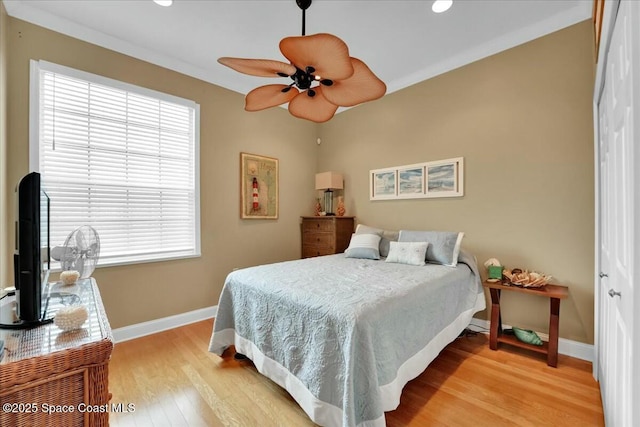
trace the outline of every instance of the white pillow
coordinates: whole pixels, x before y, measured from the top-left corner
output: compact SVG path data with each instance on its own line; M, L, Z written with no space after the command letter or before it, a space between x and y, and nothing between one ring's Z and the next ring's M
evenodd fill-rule
M379 248L380 236L375 234L357 234L353 233L348 247L345 252L345 256L349 258L380 259Z
M386 262L399 263L420 266L425 266L425 260L428 244L427 242L397 242L391 241L389 253L385 261Z

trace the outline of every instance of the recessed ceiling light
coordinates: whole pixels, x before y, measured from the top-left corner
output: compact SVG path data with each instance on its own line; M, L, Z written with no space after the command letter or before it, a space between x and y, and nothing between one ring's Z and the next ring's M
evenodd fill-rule
M168 7L172 5L173 1L174 0L153 0L155 3L159 5L164 7Z
M441 13L446 11L452 6L453 0L435 0L432 6L432 11L436 13Z

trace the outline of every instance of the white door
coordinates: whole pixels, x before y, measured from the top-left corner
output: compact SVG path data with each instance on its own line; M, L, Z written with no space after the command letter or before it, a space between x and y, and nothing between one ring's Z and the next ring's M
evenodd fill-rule
M640 125L638 103L640 96L638 85L640 37L637 30L640 23L640 9L636 1L622 0L619 5L607 54L604 58L604 85L598 105L599 215L600 220L599 253L600 281L597 289L599 302L598 367L606 425L616 427L637 426L640 421L633 413L638 411L631 403L638 403L637 367L632 366L632 359L638 361L639 354L633 357L634 337L638 335L638 330L634 331L634 304L638 299L634 292L634 269L640 268L634 260L634 254L639 255L634 230L640 223L634 216L640 198L636 193L640 190L635 177L637 165L634 159L640 149L637 142Z

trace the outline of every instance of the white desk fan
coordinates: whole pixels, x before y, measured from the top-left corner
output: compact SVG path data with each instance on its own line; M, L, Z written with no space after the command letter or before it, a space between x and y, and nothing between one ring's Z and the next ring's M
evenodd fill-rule
M52 249L51 256L55 261L60 261L62 270L75 270L80 274L80 278L87 278L91 276L98 262L100 250L100 240L97 232L92 226L84 225L71 232L67 238L63 246L59 246Z

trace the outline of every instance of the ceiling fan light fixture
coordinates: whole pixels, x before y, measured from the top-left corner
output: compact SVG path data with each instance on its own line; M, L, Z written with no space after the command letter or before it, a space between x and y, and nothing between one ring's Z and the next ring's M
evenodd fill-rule
M435 0L432 6L432 11L435 13L442 13L448 10L452 6L453 2L453 0Z
M349 107L382 97L386 91L386 85L360 60L350 56L348 47L344 41L332 34L322 33L306 36L305 31L305 11L310 5L312 0L295 0L303 13L303 25L302 36L286 37L279 42L280 50L290 63L274 60L221 57L218 62L241 73L263 77L289 77L293 82L287 86L279 84L262 86L250 91L245 98L245 111L257 111L289 102L289 111L293 116L321 123L330 120L340 106Z

